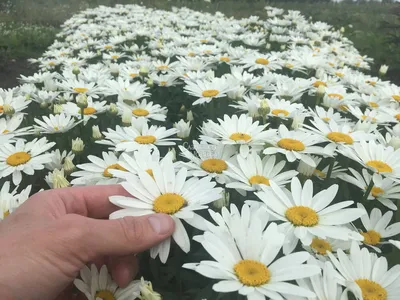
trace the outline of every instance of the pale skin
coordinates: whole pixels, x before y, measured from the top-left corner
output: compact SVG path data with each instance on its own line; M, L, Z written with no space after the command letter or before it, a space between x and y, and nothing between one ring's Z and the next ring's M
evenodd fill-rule
M122 287L126 286L137 274L137 262L135 254L150 248L172 235L174 228L174 222L168 215L156 214L140 217L128 217L117 220L107 220L110 213L120 209L109 202L108 197L112 195L128 195L124 189L118 185L59 189L47 191L36 194L29 199L19 208L0 223L0 300L65 300L74 299L72 293L72 283L84 265L94 262L98 265L107 264L114 280Z

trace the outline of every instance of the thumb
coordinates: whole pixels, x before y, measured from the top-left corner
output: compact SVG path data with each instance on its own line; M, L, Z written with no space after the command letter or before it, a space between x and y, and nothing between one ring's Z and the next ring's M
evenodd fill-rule
M161 214L151 214L146 216L136 217L126 217L121 219L111 220L100 220L92 219L76 215L71 215L67 216L65 222L70 224L62 224L63 228L69 228L73 230L65 230L66 238L70 244L78 245L80 254L90 260L100 256L112 255L119 256L123 256L141 252L150 248L160 243L172 235L175 228L175 224L173 220L169 215ZM80 228L75 230L73 228Z

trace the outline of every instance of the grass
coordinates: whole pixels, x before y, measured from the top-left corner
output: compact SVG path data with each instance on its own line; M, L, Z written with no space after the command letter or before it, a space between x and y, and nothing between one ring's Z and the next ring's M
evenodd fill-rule
M346 36L353 41L360 52L376 59L372 70L375 74L381 64L389 64L388 78L399 84L400 80L397 75L400 71L400 53L398 49L400 42L400 5L392 3L363 3L343 2L339 4L321 1L251 1L227 0L210 3L199 0L173 0L169 1L161 0L13 0L0 7L0 58L0 68L12 60L26 60L27 58L40 56L53 41L60 25L74 14L87 8L102 5L110 5L132 3L140 4L161 9L169 9L173 6L186 6L193 9L211 12L221 11L227 15L239 18L255 15L266 18L264 6L269 5L287 9L298 10L315 21L324 21L338 28L344 27Z

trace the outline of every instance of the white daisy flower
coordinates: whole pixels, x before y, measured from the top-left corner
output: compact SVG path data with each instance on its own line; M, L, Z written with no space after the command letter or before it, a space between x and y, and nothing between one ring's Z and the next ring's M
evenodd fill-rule
M165 121L168 110L166 107L162 107L161 105L157 104L153 104L153 102L149 102L148 104L146 99L142 100L144 101L139 102L139 101L135 102L135 104L131 106L124 103L119 102L117 105L121 112L122 112L127 109L131 110L133 116L139 118L139 117L143 117L147 119L151 119L159 121Z
M18 193L19 186L16 186L14 190L10 190L10 182L6 181L1 188L0 193L0 221L9 215L29 198L32 186L28 185L25 189Z
M35 139L30 142L25 143L23 140L17 140L15 145L9 144L5 144L0 147L0 178L7 177L12 174L12 180L15 185L19 185L22 180L22 172L28 175L34 175L35 171L44 169L44 164L49 163L53 157L51 153L44 153L54 146L55 142L48 142L46 138L44 137L40 139Z
M118 81L112 80L108 81L106 85L107 87L105 91L105 95L118 95L118 101L127 103L129 105L133 104L140 99L151 95L146 91L150 88L138 81L132 83L129 79L123 80L122 78L118 78Z
M379 174L376 173L372 175L365 169L362 169L362 173L357 172L354 168L348 168L348 169L352 175L347 174L343 174L337 177L352 184L358 187L365 194L371 181L373 181L373 185L369 195L368 194L367 200L376 200L388 208L392 210L397 210L397 205L392 201L400 199L400 185L389 178L384 178Z
M255 152L251 152L245 159L240 155L236 156L236 163L228 162L229 169L223 172L233 180L225 186L228 188L235 188L238 192L243 191L257 191L261 190L261 186L269 187L271 181L275 182L278 186L282 186L289 182L291 178L295 177L299 172L293 170L283 171L286 164L285 161L276 162L276 156L266 156L262 158Z
M236 211L230 213L224 207L222 214L212 213L214 219L219 227L206 232L201 236L195 238L211 256L215 260L196 263L188 263L182 266L197 272L206 277L219 280L213 287L216 292L223 293L236 292L247 297L248 300L255 299L285 299L289 295L296 295L306 297L315 297L314 293L287 281L305 278L316 275L320 272L320 267L302 264L311 256L306 252L299 252L277 259L276 258L284 243L285 237L278 229L276 223L272 223L267 226L268 214L261 214L256 211L252 213L247 205L243 205L241 215L236 207L232 205L231 210Z
M333 264L339 272L339 283L351 291L358 300L373 299L381 300L390 299L396 299L398 296L398 291L400 287L398 279L400 275L400 265L395 266L389 270L387 261L385 257L378 258L376 254L368 252L367 248L360 249L356 242L353 242L350 250L350 254L346 255L340 248L338 251L338 258L329 253L328 254Z
M81 171L77 171L71 174L72 177L78 177L71 181L71 184L76 185L96 185L115 184L121 182L120 178L115 178L110 172L110 170L114 169L122 171L127 171L119 163L118 157L112 152L102 152L102 158L90 155L86 158L92 163L86 163L77 165L77 168Z
M221 143L231 145L240 145L240 153L246 157L249 152L250 148L257 150L262 149L263 145L269 141L276 132L275 130L265 130L268 125L259 125L258 121L253 122L253 119L243 114L239 116L235 115L229 116L225 114L223 119L218 119L218 124L212 121L208 122L209 129L217 137L213 137L206 135L202 135L199 137L203 140L213 144L217 144Z
M371 110L367 108L363 111L358 107L348 105L348 112L350 112L353 116L362 121L368 121L372 123L385 124L391 122L396 122L396 120L384 111L380 110L373 109Z
M315 107L315 111L309 108L310 112L314 118L318 118L324 121L324 122L328 122L332 120L336 122L337 123L341 123L344 121L340 113L335 111L332 107L329 107L326 111L323 107L317 106Z
M14 114L22 111L26 109L31 102L31 100L27 100L26 98L22 96L18 96L14 95L13 89L6 92L1 92L1 88L0 90L0 116L3 116L5 114L13 115Z
M400 222L394 223L390 225L389 224L393 216L393 211L388 211L383 216L381 210L377 208L373 208L369 216L364 206L360 202L357 205L358 208L365 210L366 213L361 217L361 221L365 231L360 229L360 233L364 238L362 242L376 250L380 253L381 251L377 246L382 243L383 243L382 239L386 239L398 235L400 232Z
M324 167L320 166L321 162L323 163L325 160L321 157L310 155L310 157L315 163L315 167L313 167L307 164L302 161L299 162L298 169L297 169L299 173L307 177L311 177L314 176L320 180L325 180L329 172L329 168L330 166L329 164ZM339 163L335 160L331 173L330 178L336 178L340 175L345 173L346 169L340 167Z
M255 52L250 54L249 54L242 59L241 62L242 63L244 68L249 68L250 73L251 72L255 70L260 69L267 71L281 69L282 67L282 63L278 57L273 55L269 55L261 54Z
M400 149L395 150L391 147L386 147L373 141L365 142L367 141L362 141L351 146L347 146L339 150L343 155L348 157L374 172L382 175L398 182L400 182Z
M100 299L107 300L129 300L138 298L143 284L140 280L130 282L127 287L123 288L119 287L115 281L111 277L106 265L102 265L100 272L94 264L90 267L86 266L80 271L80 279L75 279L74 284L78 290L84 294L88 300L96 300Z
M213 99L225 97L227 96L227 92L232 91L236 87L229 86L227 79L223 78L215 78L211 81L203 80L198 80L195 82L190 81L186 81L186 84L184 88L185 92L193 96L199 98L192 104L195 105L211 102Z
M291 182L291 191L281 188L273 182L270 182L270 188L263 188L262 192L255 193L266 205L269 213L284 222L278 226L285 233L287 242L283 248L285 254L293 252L299 240L306 246L311 245L313 237L318 237L324 239L328 237L338 239L345 240L361 238L357 233L343 226L359 218L365 211L355 208L345 208L352 205L354 201L343 201L333 205L329 206L337 194L338 189L338 185L333 185L327 189L321 191L317 194L313 196L313 184L311 180L307 180L302 188L298 178L294 177Z
M22 128L19 128L22 123L24 119L24 114L22 113L17 113L19 114L15 114L10 118L0 118L0 136L4 139L3 135L10 135L10 139L13 136L26 135L31 133L31 126L26 127Z
M318 260L323 262L329 260L328 252L336 255L339 248L344 251L348 251L350 249L352 241L350 240L345 241L345 240L336 239L328 238L324 239L316 237L314 237L311 244L307 246L302 244L302 247L318 259Z
M201 177L208 176L215 179L218 183L223 184L229 182L229 177L223 172L228 169L228 163L237 152L234 146L221 144L217 145L213 144L209 144L203 141L201 142L194 141L192 146L178 146L181 151L181 156L189 160L189 162L182 162L182 165L186 167L190 176Z
M59 149L57 149L49 153L53 154L52 155L52 160L49 162L45 164L45 168L51 171L55 170L53 169L57 169L61 170L63 167L64 162L67 157L72 161L75 157L75 154L72 153L72 151L68 152L65 149L62 153Z
M312 154L316 154L320 155L324 154L328 154L323 148L315 145L323 141L321 137L311 133L297 130L298 131L289 131L285 125L280 125L278 130L278 134L272 137L269 141L271 146L265 149L263 153L268 155L273 154L280 153L284 154L289 162L293 162L297 160L300 160L313 167L316 167L314 160L309 156Z
M303 104L299 103L291 103L291 101L287 101L283 99L282 100L275 98L271 98L273 99L267 100L270 108L270 113L267 115L274 117L283 118L281 119L293 118L295 115L304 111L304 107Z
M268 105L268 101L264 99L263 101L262 96L255 94L249 93L251 94L245 95L244 95L242 100L238 101L237 100L237 104L231 104L230 106L238 109L239 112L246 112L249 117L253 117L253 118L261 116L260 115L260 109L262 104L262 102L264 106Z
M63 133L67 132L79 124L82 121L76 121L75 117L65 115L64 113L60 113L62 114L55 115L43 116L43 121L36 118L34 120L37 125L34 125L34 128L37 132L49 134L59 133Z
M65 79L67 80L61 82L60 85L66 92L69 92L75 94L81 94L92 97L93 98L99 98L99 96L103 91L102 87L97 86L95 82L92 82L88 83L82 80L77 80L75 77L71 79Z
M97 115L105 112L107 108L106 104L108 103L105 101L97 102L99 101L93 101L91 97L87 97L88 107L84 108L83 111L83 116L84 124L86 125L88 121L92 118L97 119ZM68 103L62 105L63 111L66 115L69 115L75 117L79 119L81 118L81 109L77 104L72 102L68 102Z
M219 199L222 189L220 188L215 188L216 184L208 176L201 179L193 177L187 180L187 168L182 168L176 174L172 160L168 160L162 165L155 165L153 169L153 176L149 175L146 171L139 171L136 178L132 177L128 181L121 184L132 197L114 196L110 197L110 202L124 209L115 212L110 215L110 219L122 218L128 216L138 216L159 213L169 214L173 219L175 223L175 231L172 237L182 250L187 253L190 249L190 242L189 237L181 221L182 218L189 224L199 229L205 229L205 220L193 211L207 209L207 204ZM152 258L156 258L159 254L161 262L166 263L170 249L171 238L168 239L151 249L150 253Z

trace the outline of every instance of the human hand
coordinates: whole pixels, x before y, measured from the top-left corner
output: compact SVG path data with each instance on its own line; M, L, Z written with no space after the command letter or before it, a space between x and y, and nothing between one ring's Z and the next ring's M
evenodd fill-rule
M88 263L107 264L115 281L122 287L127 286L137 273L137 262L134 254L148 249L169 237L174 232L174 222L168 215L156 214L139 217L128 217L116 220L106 220L110 214L119 209L109 202L108 197L112 195L127 195L125 190L118 185L57 189L35 194L13 213L0 222L0 299L14 299L35 300L72 299L72 295L68 288L76 277L83 266Z

